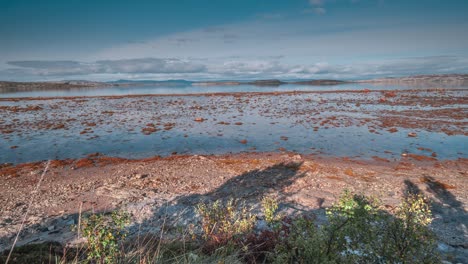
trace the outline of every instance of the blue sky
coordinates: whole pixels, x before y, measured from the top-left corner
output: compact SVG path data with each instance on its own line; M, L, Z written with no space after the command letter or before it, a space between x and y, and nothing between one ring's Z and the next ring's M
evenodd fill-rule
M468 73L468 0L254 0L138 1L106 1L70 0L64 1L0 0L0 80L26 81L39 80L86 79L100 81L122 79L184 79L195 80L275 78L284 79L320 79L325 78L352 79L434 73Z

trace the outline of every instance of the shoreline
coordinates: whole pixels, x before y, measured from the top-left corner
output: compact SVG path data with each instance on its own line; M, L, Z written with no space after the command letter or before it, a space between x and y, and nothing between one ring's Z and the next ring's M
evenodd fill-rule
M402 92L414 93L423 92L437 92L444 91L448 92L451 91L457 92L458 91L468 91L468 88L449 88L439 87L441 88L401 89L387 89L377 90L365 89L343 90L308 91L299 90L291 91L279 91L257 92L216 92L212 93L208 92L204 93L189 93L181 94L183 93L151 94L138 94L116 95L95 95L71 96L31 97L0 97L0 101L11 102L43 100L63 100L86 99L122 99L129 98L152 97L177 97L204 96L208 97L217 96L255 96L278 95L316 94L330 94L345 93L356 94L364 93L362 94L375 93Z

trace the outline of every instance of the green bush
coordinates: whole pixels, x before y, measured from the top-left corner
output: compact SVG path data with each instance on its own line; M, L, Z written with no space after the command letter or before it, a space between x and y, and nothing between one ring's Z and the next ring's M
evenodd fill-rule
M199 204L196 209L201 218L200 227L202 233L197 233L189 243L161 244L161 238L155 239L156 250L132 257L120 247L126 236L125 226L129 219L129 215L119 212L108 214L94 214L85 219L81 227L81 232L87 240L87 260L100 263L133 262L137 259L142 263L209 263L213 262L222 263L245 263L440 263L440 257L436 250L435 237L429 228L432 219L429 205L422 195L408 195L391 215L383 209L378 199L345 191L334 205L326 210L327 222L319 227L313 218L304 216L292 218L278 215L278 202L270 197L265 198L261 201L263 213L268 226L263 230L255 230L256 216L251 212L251 208L232 199L224 203L220 201Z
M230 199L224 204L219 200L212 203L202 203L197 206L197 211L201 218L202 237L206 242L206 251L211 252L219 247L227 245L234 238L240 235L244 235L252 231L257 217L251 213L251 209L243 204L238 204L234 199Z
M93 214L84 219L80 227L80 231L84 238L86 238L87 256L88 261L95 261L99 263L115 263L120 254L124 251L119 247L123 242L127 234L124 226L129 223L130 218L128 214L123 212L115 211L109 214Z
M279 241L274 251L269 255L272 262L277 263L439 263L440 259L437 253L434 236L428 227L432 219L428 204L422 196L408 196L398 208L394 217L381 209L380 203L377 199L359 195L354 195L346 190L337 203L327 210L328 223L320 227L316 227L313 221L301 218L293 220L290 228L284 239Z
M380 254L389 262L418 263L434 263L440 261L440 257L436 249L436 238L434 234L428 227L432 220L431 212L427 200L421 195L410 195L405 199L397 209L395 213L396 217L390 219L383 223L383 236L382 241L385 242L380 249Z
M268 224L272 224L278 221L280 216L276 215L278 208L278 202L274 199L271 197L264 197L262 200L262 210L264 214L265 218L265 220Z

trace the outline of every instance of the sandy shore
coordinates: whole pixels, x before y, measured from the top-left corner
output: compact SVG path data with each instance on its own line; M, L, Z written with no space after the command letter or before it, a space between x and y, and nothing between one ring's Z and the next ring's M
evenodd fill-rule
M252 153L232 155L186 156L157 157L140 160L130 160L94 155L78 160L53 160L36 195L18 245L49 240L71 243L79 242L75 233L70 231L70 225L77 223L79 212L112 210L118 208L124 208L132 213L132 218L139 231L159 232L163 220L170 227L184 226L196 220L193 209L197 203L207 200L225 199L232 197L244 200L255 207L264 195L274 195L280 200L282 210L290 214L315 214L320 220L324 215L324 209L332 204L344 189L380 197L386 209L391 211L408 190L422 192L430 198L435 219L432 225L442 244L447 246L447 251L466 257L468 233L466 227L468 218L466 205L468 201L467 184L468 159L447 161L425 160L403 157L397 162L375 157L372 161L354 160L347 158L325 158L311 155L307 156L291 153ZM46 164L41 162L0 168L0 209L2 213L0 221L0 249L8 248L12 242L33 191Z

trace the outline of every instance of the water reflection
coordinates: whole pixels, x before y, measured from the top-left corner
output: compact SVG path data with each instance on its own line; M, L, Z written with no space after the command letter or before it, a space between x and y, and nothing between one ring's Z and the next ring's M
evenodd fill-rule
M271 92L294 91L315 91L362 90L366 89L373 90L387 90L394 89L398 90L409 89L446 88L464 88L457 86L441 85L435 84L430 86L426 85L391 85L363 83L345 83L347 84L321 86L301 85L289 84L278 86L265 86L245 85L223 86L193 86L189 85L181 86L153 86L147 85L100 87L75 88L54 90L46 89L25 91L25 90L14 92L8 89L0 89L0 98L31 97L56 97L79 96L109 96L130 95L153 94L188 94L211 93L257 92Z

